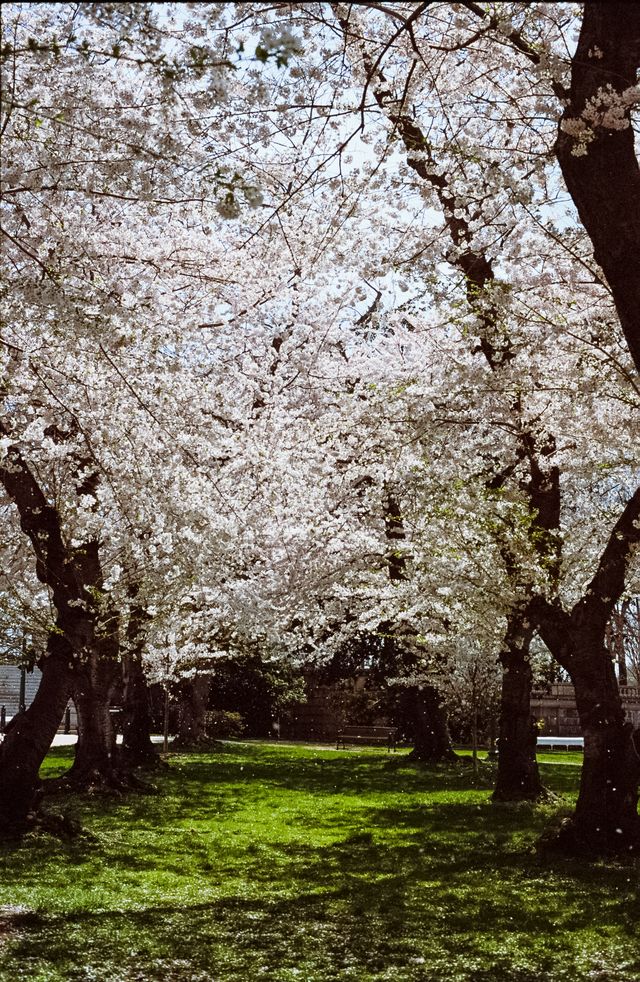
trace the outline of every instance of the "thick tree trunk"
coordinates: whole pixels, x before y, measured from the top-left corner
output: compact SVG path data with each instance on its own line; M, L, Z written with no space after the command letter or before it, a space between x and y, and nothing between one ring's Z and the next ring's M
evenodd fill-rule
M136 602L139 587L135 583L130 589L131 601L126 636L126 647L123 659L123 673L124 689L122 758L127 765L154 765L159 761L151 740L152 717L149 691L143 669L142 660L145 637L145 627L150 618L143 606Z
M78 716L78 738L74 763L66 777L74 786L86 788L116 783L115 736L110 710L112 693L118 677L118 663L114 659L101 657L96 653L76 669L72 693Z
M49 588L56 611L56 639L67 658L51 662L52 671L59 666L63 680L70 671L73 696L79 713L79 737L74 765L67 779L76 784L94 784L96 780L111 779L113 764L113 733L108 711L111 691L117 673L119 631L118 616L104 592L99 539L90 540L79 546L70 547L63 534L60 514L55 506L51 505L18 446L9 446L5 459L0 461L0 482L19 510L21 527L31 541L36 559L36 576ZM32 733L30 737L39 748L29 755L31 768L53 724L47 714L42 736ZM78 493L94 494L97 478L95 473L78 485ZM8 426L0 419L0 433L9 435Z
M510 621L500 659L503 668L498 763L496 786L492 796L494 801L538 800L547 793L541 781L536 758L537 728L531 713L530 703L532 684L532 672L529 657L529 646L534 628L521 626L522 617L515 615Z
M597 102L603 92L613 97L635 86L637 70L640 63L640 5L631 3L609 2L589 2L585 4L578 46L573 60L570 93L560 123L555 150L565 181L583 224L593 244L595 258L604 272L612 292L621 325L637 368L640 373L640 171L634 145L634 130L630 122L630 101L624 105L623 126L594 123L586 147L578 147L573 127L589 103Z
M457 759L452 747L448 726L446 707L440 694L435 687L426 684L415 689L414 714L414 747L410 755L411 759L434 763L453 761Z
M571 674L585 744L579 796L571 825L563 831L561 842L572 851L601 854L640 853L640 818L637 807L640 776L640 730L634 736L631 724L625 722L624 712L616 679L614 666L603 645L592 642L587 658Z
M548 837L546 846L568 854L595 856L640 854L640 817L638 813L638 787L640 780L640 730L634 732L631 724L626 722L613 662L605 646L605 622L603 618L590 621L581 619L585 606L578 605L572 615L547 607L547 618L541 620L540 628L543 639L556 658L568 671L574 686L577 706L584 739L584 756L578 800L573 817L566 821L557 835Z
M210 675L197 675L192 678L184 680L179 684L178 697L178 731L173 746L186 748L206 745L208 741L205 730L205 714L207 709L211 679Z
M541 637L556 659L570 674L575 690L577 706L585 742L585 751L580 791L575 814L558 838L558 846L566 851L596 856L616 853L624 855L640 853L640 821L637 808L640 773L640 734L626 723L613 661L606 648L607 623L623 590L628 566L640 542L640 486L628 501L613 529L599 561L597 570L583 596L569 613L556 604L537 599L537 615Z
M39 770L60 724L71 693L72 675L68 645L63 637L53 636L49 639L48 654L40 662L42 677L34 700L27 710L13 719L0 747L0 837L10 838L20 835L24 831L39 783Z
M133 654L125 656L124 665L124 686L123 731L122 758L125 763L136 766L156 763L158 758L151 740L152 719L149 693L140 658Z

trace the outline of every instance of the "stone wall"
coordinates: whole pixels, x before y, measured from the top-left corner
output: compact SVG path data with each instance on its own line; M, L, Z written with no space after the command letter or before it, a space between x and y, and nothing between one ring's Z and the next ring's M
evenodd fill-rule
M547 690L537 690L533 693L531 706L533 716L544 724L540 735L561 736L580 736L581 734L573 687L569 684L550 685ZM621 686L620 690L627 718L636 728L640 726L640 686Z

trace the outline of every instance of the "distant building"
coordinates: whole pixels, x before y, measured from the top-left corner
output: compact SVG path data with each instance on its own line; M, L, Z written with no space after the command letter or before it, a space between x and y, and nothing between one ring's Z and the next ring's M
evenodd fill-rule
M282 721L281 737L323 741L332 740L340 727L358 721L360 705L358 697L364 692L364 677L338 685L310 685L307 702L293 707ZM541 736L582 736L573 688L571 684L556 684L533 692L531 710L534 717L542 724ZM640 686L619 686L627 718L636 728L640 727ZM367 719L367 723L390 723L386 717L373 720ZM370 695L380 694L375 691Z
M569 684L554 684L545 689L533 690L531 708L533 716L543 724L541 735L562 736L580 736L581 733L573 686ZM640 686L619 686L627 718L636 728L640 727Z
M368 725L387 725L391 722L388 717L371 710L370 705L385 693L380 689L367 689L366 684L366 676L362 675L333 684L317 684L310 672L307 682L307 700L289 707L280 722L280 735L286 739L315 740L321 742L334 741L337 733L343 726L356 723L362 723Z

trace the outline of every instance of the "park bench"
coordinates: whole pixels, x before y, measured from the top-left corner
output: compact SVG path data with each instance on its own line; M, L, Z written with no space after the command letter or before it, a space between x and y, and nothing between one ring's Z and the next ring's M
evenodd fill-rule
M348 745L355 745L359 744L372 745L386 745L389 751L396 749L397 727L381 726L346 726L339 730L337 734L336 749L346 749Z
M537 745L538 749L545 748L551 750L563 749L564 750L584 750L584 739L581 737L545 736L547 737L537 737Z

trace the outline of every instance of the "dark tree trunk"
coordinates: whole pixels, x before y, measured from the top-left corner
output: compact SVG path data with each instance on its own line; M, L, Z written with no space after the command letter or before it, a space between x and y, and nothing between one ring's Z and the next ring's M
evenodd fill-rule
M118 679L119 667L117 660L96 654L91 655L88 660L76 668L72 694L78 717L78 738L74 762L65 779L77 787L86 788L116 784L116 739L110 711L112 693Z
M135 766L157 763L157 754L151 740L152 721L149 691L140 660L135 654L128 654L124 660L124 691L122 755L124 762Z
M145 626L150 617L143 607L134 601L138 591L138 586L132 586L130 593L132 601L127 628L126 650L123 660L124 692L122 757L124 762L131 765L155 765L158 761L158 757L151 741L152 717L149 691L142 665Z
M530 707L532 683L532 672L529 657L529 648L534 626L523 627L523 615L517 612L510 619L500 659L503 668L497 780L493 796L494 801L538 800L547 793L541 782L536 758L537 728Z
M624 713L616 679L614 666L603 645L592 642L588 658L570 673L575 690L577 705L585 744L579 796L572 822L561 837L561 843L571 851L600 854L640 853L640 817L637 809L640 774L640 730L634 736L631 724L625 722Z
M537 618L542 638L556 659L568 672L574 684L577 706L585 743L583 770L575 814L559 836L557 846L565 851L595 856L613 854L640 854L640 820L637 809L640 774L640 734L626 723L613 661L606 647L607 626L614 608L624 589L627 567L640 542L640 486L629 500L614 527L600 559L597 570L584 595L568 613L559 606L537 599Z
M497 372L512 360L513 354L510 338L504 336L500 308L490 294L496 283L491 257L482 249L474 247L474 236L468 206L458 200L454 185L436 168L429 139L405 104L390 88L379 66L360 44L360 51L374 97L402 139L407 153L407 162L420 179L431 186L440 200L451 241L458 251L455 263L465 276L469 306L476 314L479 327L479 348L491 369ZM505 670L502 700L499 767L495 799L537 798L544 794L537 768L530 707L531 674L522 652L510 644L502 658ZM553 578L559 570L560 540L557 534L560 514L559 472L557 466L548 463L555 454L555 440L551 434L524 426L519 435L518 458L529 464L529 477L522 485L528 496L531 516L531 540ZM512 465L487 480L488 490L501 489L516 468ZM514 584L520 586L520 570L517 561L504 549L505 564ZM346 35L350 35L349 23L336 13ZM513 407L516 417L522 412L517 399Z
M192 678L181 681L178 688L178 705L177 734L173 746L187 748L207 745L208 741L205 730L205 714L207 710L211 679L210 675L196 675Z
M108 712L109 700L117 672L119 630L117 612L110 607L108 597L104 594L99 540L92 539L75 548L68 545L63 534L60 512L48 500L23 455L20 446L9 446L6 456L0 463L0 482L19 511L21 528L31 541L36 559L36 576L49 588L56 611L56 637L66 657L51 660L51 671L59 669L61 673L61 689L65 686L67 672L71 673L71 685L79 716L79 737L74 764L67 779L76 784L93 784L100 776L110 780L113 763L113 732ZM37 756L27 745L34 740L39 751L50 731L50 716L43 714L43 736L22 729L24 744L22 751L33 761ZM78 493L94 494L97 478L95 474L78 485ZM0 418L0 433L10 435L6 424ZM18 753L14 737L14 753Z
M561 120L555 150L564 178L581 220L593 244L595 258L606 276L636 369L640 372L640 169L635 153L633 128L630 124L630 111L628 106L624 114L627 125L623 128L594 125L585 153L575 153L576 139L565 128L580 116L589 101L597 98L601 91L617 94L635 85L637 70L640 64L640 5L636 3L588 2L585 6L577 50L573 59L570 92Z
M578 799L574 815L564 825L557 837L547 844L565 853L594 856L609 855L636 855L640 853L640 818L637 807L640 776L640 730L634 732L631 724L626 722L613 662L606 650L604 639L605 625L603 621L580 621L586 605L579 606L570 614L548 607L540 623L540 630L545 643L570 675L575 690L576 700L584 741L584 758Z
M414 704L414 747L410 755L411 759L434 763L453 761L458 759L452 747L448 726L446 707L440 694L435 687L426 684L415 689Z
M47 655L39 662L42 676L35 698L27 710L14 717L0 747L0 838L12 838L20 835L25 829L39 783L39 770L61 722L71 693L72 677L70 652L64 638L52 634L49 640Z
M640 371L640 171L634 151L634 128L613 129L595 126L585 156L574 155L575 143L564 124L580 116L588 101L598 98L600 91L619 93L635 85L640 53L640 4L591 2L585 4L582 28L572 67L571 87L556 143L556 154L582 221L594 244L594 253L607 278L633 359ZM588 849L593 856L612 847L623 852L625 839L635 849L637 821L635 763L629 767L632 788L621 790L622 798L611 801L623 758L631 761L635 751L611 700L616 701L603 680L602 705L606 706L605 723L592 722L602 711L596 677L602 661L594 652L604 650L605 623L623 591L628 562L640 535L637 492L615 527L587 593L570 613L539 598L539 606L545 608L545 641L557 660L570 672L580 692L581 715L586 737L585 777L572 830L582 821L587 832L591 789L609 787L603 799L612 807L605 825L592 825ZM446 176L434 169L428 134L421 130L399 90L394 93L360 37L354 35L336 4L334 10L347 40L356 39L372 93L405 144L408 166L433 187L442 204L452 241L459 250L456 262L467 277L469 303L478 313L480 347L492 368L499 368L512 358L510 342L501 343L495 329L502 323L490 300L479 309L476 301L494 281L490 258L475 248L468 206L458 200ZM552 488L549 517L532 521L532 532L549 530L551 538L540 543L551 559L560 551L553 538L558 526L553 513L557 496ZM526 432L521 443L531 466L530 502L534 506L538 466L535 445L529 451ZM580 652L575 639L581 635L580 627L591 621L589 653ZM593 688L584 682L583 670L592 677ZM598 820L606 818L599 809ZM620 818L622 826L611 824Z

